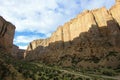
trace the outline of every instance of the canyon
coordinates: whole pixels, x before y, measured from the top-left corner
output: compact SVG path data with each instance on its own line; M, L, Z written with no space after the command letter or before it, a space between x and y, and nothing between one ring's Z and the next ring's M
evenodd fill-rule
M12 23L7 21L1 16L0 17L0 80L119 80L120 78L120 41L120 0L116 0L116 4L113 6L108 10L104 7L98 9L90 10L86 10L79 14L73 19L61 26L58 27L56 31L52 33L52 34L49 38L43 39L38 39L31 42L28 46L26 50L19 49L19 47L13 44L14 36L16 27Z

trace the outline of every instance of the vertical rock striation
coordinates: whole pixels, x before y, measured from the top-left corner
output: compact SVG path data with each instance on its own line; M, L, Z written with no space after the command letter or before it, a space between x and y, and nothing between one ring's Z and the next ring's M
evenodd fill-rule
M13 44L14 33L15 31L15 26L9 22L8 22L4 19L2 19L4 18L0 16L0 48L2 48L9 52L13 51L12 50Z
M24 58L27 60L35 59L39 59L47 62L58 62L63 60L60 60L64 58L66 59L71 57L71 55L75 57L77 55L76 59L83 59L82 61L78 61L78 62L76 65L79 67L84 65L84 67L90 67L90 65L94 65L94 67L101 66L108 66L113 67L116 65L112 65L108 63L111 61L106 61L106 59L103 59L107 56L108 57L108 54L112 52L119 53L120 53L120 49L119 51L120 45L119 41L120 39L120 0L116 0L116 4L109 10L108 10L104 7L98 9L92 10L91 11L87 10L78 15L77 16L77 17L64 24L63 26L58 27L58 29L52 34L50 38L45 39L41 40L35 40L29 44L28 48L27 49L24 54ZM94 63L88 63L87 60L94 60L92 59L96 59L100 61L98 64ZM118 65L120 64L119 59L117 62L118 56L117 58L112 56L114 58L115 58L112 63ZM73 59L69 59L69 64L70 62ZM116 55L120 56L119 54ZM109 58L112 59L110 56Z

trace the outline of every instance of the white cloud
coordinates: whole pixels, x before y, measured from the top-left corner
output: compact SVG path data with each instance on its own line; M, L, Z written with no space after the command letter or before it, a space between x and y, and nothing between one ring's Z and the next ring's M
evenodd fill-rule
M64 17L63 15L58 13L58 14L54 12L54 9L58 7L58 6L55 0L33 0L35 1L31 0L23 0L17 1L19 0L13 0L9 2L6 0L2 1L2 2L0 6L0 14L6 18L6 19L10 21L14 24L16 25L16 30L20 32L27 31L25 30L30 31L35 32L35 31L43 33L48 33L52 31L57 27L59 22L61 22L61 19L65 18ZM53 30L51 27L53 27L54 26Z
M68 20L69 19L76 15L77 13L81 11L81 7L83 9L90 9L97 8L103 6L105 6L110 7L114 0L83 0L85 1L81 0L48 0L18 0L13 0L9 1L5 0L0 0L1 5L0 6L0 15L4 16L7 20L11 21L12 23L16 25L16 30L20 32L27 31L25 30L30 31L35 32L35 31L43 33L49 33L55 30L57 26L62 24Z
M27 49L27 45L25 46L19 46L20 49Z
M16 44L24 43L25 44L25 43L28 43L36 39L39 39L40 38L40 36L34 35L34 36L18 36L14 39L14 42ZM41 37L41 38L43 38Z

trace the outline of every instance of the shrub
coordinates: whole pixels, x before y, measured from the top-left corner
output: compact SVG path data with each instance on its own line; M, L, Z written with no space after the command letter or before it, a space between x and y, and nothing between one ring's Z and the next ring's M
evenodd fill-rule
M116 74L114 70L108 69L104 69L102 72L103 75L111 76L115 76Z
M110 51L108 55L105 57L113 56L117 56L117 53L119 52L114 51Z

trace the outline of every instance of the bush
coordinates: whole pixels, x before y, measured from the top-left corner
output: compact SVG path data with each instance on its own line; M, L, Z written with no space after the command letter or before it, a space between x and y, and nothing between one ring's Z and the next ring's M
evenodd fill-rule
M118 52L114 51L110 51L108 55L105 57L113 56L117 56Z
M102 72L103 75L111 76L115 76L116 74L114 70L108 69L104 69Z

